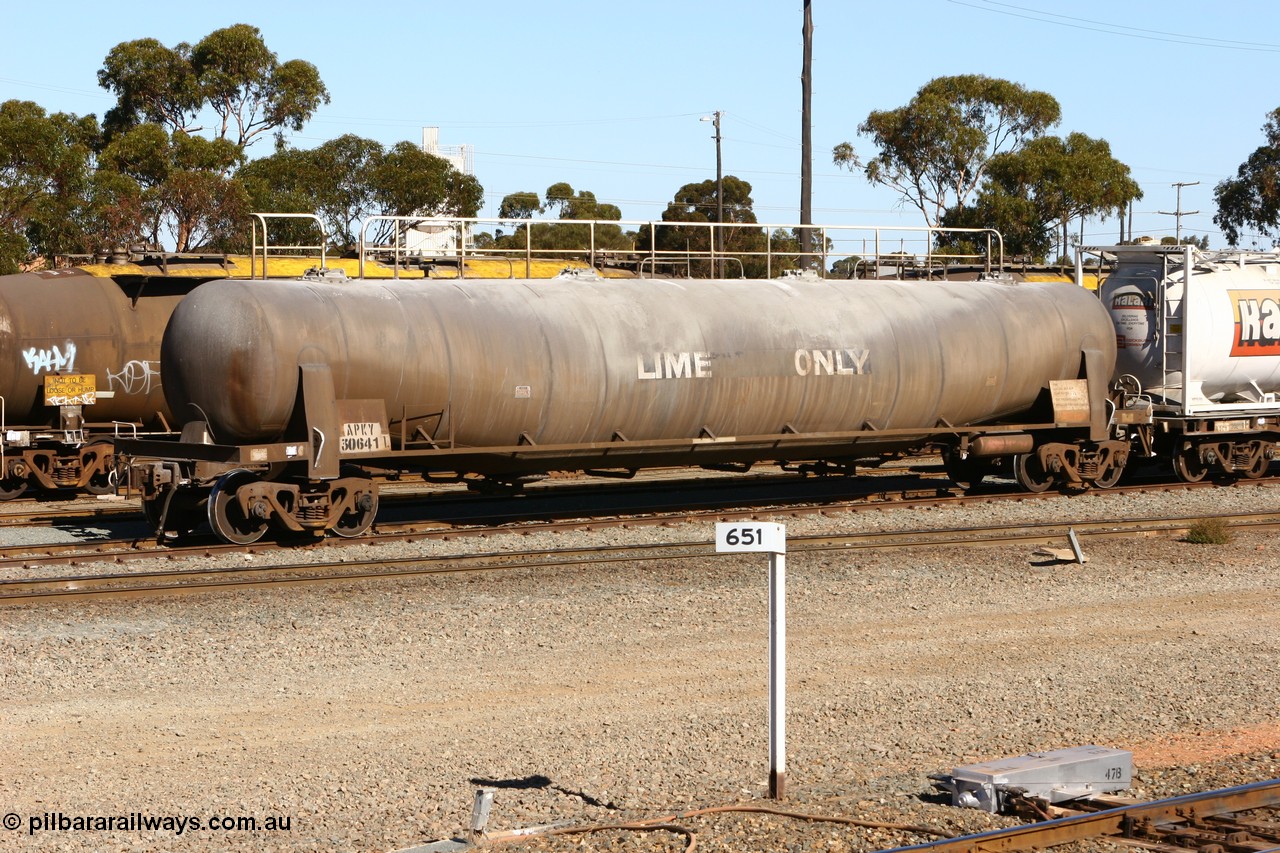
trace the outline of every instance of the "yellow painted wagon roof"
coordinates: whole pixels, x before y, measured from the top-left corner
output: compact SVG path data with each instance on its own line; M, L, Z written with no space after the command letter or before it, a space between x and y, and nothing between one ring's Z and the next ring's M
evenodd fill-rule
M1074 283L1074 274L1046 272L1026 272L1023 279L1028 282L1065 282ZM1092 273L1084 273L1083 278L1083 284L1086 289L1096 291L1099 286L1099 277Z
M249 278L254 271L260 276L261 259L253 266L248 256L228 256L225 260L220 256L173 259L163 265L156 259L145 259L141 262L84 264L79 267L94 275L102 277L118 277L125 276L210 279L217 278ZM535 259L526 264L523 259L515 260L474 258L465 261L465 277L482 279L513 278L552 278L568 268L587 269L588 265L580 261L560 259ZM316 257L271 257L267 264L267 278L298 278L310 269L320 266ZM441 266L430 270L427 276L419 269L399 270L398 279L453 279L459 277L456 267ZM390 265L366 260L364 267L364 278L387 279L398 277ZM350 278L356 278L360 272L358 259L350 258L325 258L328 269L342 269ZM630 273L614 270L600 271L602 277L631 277Z

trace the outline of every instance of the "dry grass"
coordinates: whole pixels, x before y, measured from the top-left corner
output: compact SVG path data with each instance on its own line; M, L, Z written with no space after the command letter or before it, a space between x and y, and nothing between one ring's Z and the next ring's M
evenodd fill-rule
M1191 525L1184 541L1197 544L1227 545L1232 541L1232 532L1224 519L1215 517L1200 520Z

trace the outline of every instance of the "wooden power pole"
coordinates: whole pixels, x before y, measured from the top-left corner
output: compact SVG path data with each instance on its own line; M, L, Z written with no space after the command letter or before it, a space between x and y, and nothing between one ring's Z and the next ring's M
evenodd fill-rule
M812 19L811 0L803 0L803 56L801 80L802 84L802 118L801 141L802 154L801 177L800 221L802 226L812 225L812 164L811 107L812 84L811 77L813 24ZM813 234L811 229L802 227L800 233L801 269L813 268Z

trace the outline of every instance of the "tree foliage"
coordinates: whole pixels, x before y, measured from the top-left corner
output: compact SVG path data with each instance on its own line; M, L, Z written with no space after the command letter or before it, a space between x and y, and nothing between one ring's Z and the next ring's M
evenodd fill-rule
M1189 245L1204 251L1209 250L1209 238L1207 234L1199 237L1192 235L1180 238L1172 236L1165 236L1161 238L1160 243L1162 245L1174 246L1181 245Z
M122 42L109 51L97 75L99 84L116 96L100 130L95 117L48 115L35 103L14 101L0 105L0 263L8 269L29 252L54 253L89 252L141 243L157 248L169 242L176 251L243 249L250 200L272 210L321 210L343 241L351 243L356 221L371 212L475 215L482 197L479 183L405 143L387 152L378 143L347 135L312 152L287 152L279 132L299 129L329 96L315 66L303 60L279 61L255 26L237 24L213 31L193 45L183 42L171 48L151 38ZM277 132L277 155L260 166L244 168L246 147L273 130Z
M1233 246L1238 244L1242 229L1252 227L1264 235L1273 236L1280 233L1280 107L1269 114L1262 129L1266 140L1239 167L1235 178L1223 180L1214 188L1218 211L1213 220L1222 230L1229 244Z
M119 179L134 182L138 204L135 225L139 232L136 238L151 246L160 246L162 234L172 234L177 252L218 248L230 244L248 212L248 198L241 184L229 174L243 158L242 148L224 139L207 139L178 131L168 134L159 124L142 124L115 136L100 154L99 172L113 173L117 178L100 186L124 188ZM121 217L115 217L119 227L129 224ZM122 233L116 239L126 242Z
M790 229L777 228L767 234L767 250L770 257L766 261L765 271L761 275L765 277L776 277L783 272L808 268L817 269L821 267L821 259L816 259L813 265L802 265L800 261L802 250L802 229L798 227ZM810 228L810 252L830 252L834 244L828 236L823 247L821 228ZM750 263L755 265L759 262L753 259Z
M403 141L394 145L374 168L370 178L375 200L385 213L392 215L414 215L475 217L483 201L483 188L475 177L461 172L445 159L426 152L412 143Z
M248 164L238 172L255 209L279 212L314 212L321 218L333 245L351 250L358 243L360 223L375 213L398 216L475 216L483 200L483 190L476 177L462 173L445 160L425 152L410 142L401 142L388 150L376 141L348 134L306 151L284 149ZM397 226L383 222L365 236L374 243L388 243ZM308 239L300 226L281 225L280 241L302 243Z
M534 192L523 191L508 194L503 199L499 208L499 218L508 221L533 218L537 215L546 212L538 194Z
M620 208L610 204L598 202L592 192L584 190L576 193L568 182L559 182L546 189L544 210L558 210L560 219L603 220L617 220L621 218Z
M237 24L212 32L191 49L191 65L204 100L220 118L219 138L228 138L234 125L236 143L243 147L251 144L260 135L276 128L300 129L320 105L330 102L328 93L315 66L298 58L280 64L276 54L268 49L258 29L246 24Z
M83 250L111 252L118 247L128 247L136 243L146 231L148 213L142 188L138 181L111 169L100 168L94 173L86 200L85 214L83 219L84 239Z
M78 220L92 172L92 154L100 136L96 118L61 113L47 114L43 108L30 101L9 100L0 105L0 263L8 270L27 260L29 252L51 254L78 250L82 241Z
M924 85L907 105L893 110L873 111L857 130L872 138L880 152L864 164L851 143L843 142L833 148L833 161L852 170L861 168L869 181L896 189L904 200L920 210L929 225L936 225L949 206L964 205L978 187L992 158L1044 133L1060 120L1060 105L1052 96L1005 80L976 75L939 77Z
M1006 258L1021 256L1041 263L1053 246L1053 227L1032 199L991 180L980 190L973 205L966 206L956 205L945 213L940 224L945 228L994 229L1000 233ZM943 232L936 239L940 253L958 255L986 255L986 240L973 233Z
M532 249L556 251L572 257L592 249L630 250L633 245L631 237L615 221L621 219L621 210L615 205L599 202L593 193L587 190L577 191L567 182L557 182L546 189L543 202L534 192L515 192L504 197L499 207L499 218L517 223L514 232L496 239L495 246L507 249L523 249L527 244ZM556 212L560 220L587 220L597 222L595 226L574 222L552 224L519 222L547 212Z
M844 279L867 278L871 271L867 265L863 263L863 257L856 255L852 255L837 259L831 266L829 277Z
M719 236L716 252L739 257L741 267L737 262L720 264L721 270L714 269L710 260L698 260L691 263L691 273L701 276L710 276L722 273L727 277L760 277L765 275L767 238L763 229L754 225L757 221L753 208L750 183L732 175L722 177L724 223L735 223L743 227L711 227L717 220L719 204L715 179L683 185L661 215L665 223L689 223L657 229L655 236L646 225L640 229L638 248L672 254L691 253L705 257L711 252L713 229Z
M28 258L30 251L30 246L24 235L0 230L0 275L10 275L21 271L23 262Z
M949 227L995 227L1004 236L1007 255L1027 255L1037 259L1045 257L1052 243L1050 235L1057 229L1061 237L1060 245L1065 255L1070 222L1079 218L1120 212L1144 194L1131 176L1128 166L1113 158L1108 142L1075 132L1064 138L1045 136L1029 141L1018 150L998 155L989 162L986 179L972 208L957 207L949 211L942 222Z
M212 32L193 47L184 42L171 49L152 38L120 43L110 50L98 75L99 84L116 95L117 104L107 112L104 123L108 138L147 122L160 124L172 132L196 133L204 129L195 123L204 108L209 107L219 118L218 136L244 148L265 133L280 128L300 129L318 107L330 98L315 66L300 59L279 63L277 55L268 49L258 29L246 24L237 24Z
M1033 140L1001 162L999 181L1007 187L1022 186L1048 222L1056 222L1061 230L1061 247L1065 254L1069 224L1073 220L1083 217L1122 213L1130 203L1143 197L1142 189L1130 176L1129 167L1114 158L1107 141L1074 132L1063 139L1056 137L1043 137Z
M173 48L166 47L153 37L118 44L111 49L97 75L100 86L115 94L117 102L104 116L104 130L108 138L145 122L162 125L172 131L198 132L202 128L194 124L204 100L196 75L190 63L190 46L184 42Z
M171 237L176 251L225 248L240 245L250 197L235 170L244 163L246 148L269 131L299 130L321 104L328 102L328 94L315 66L302 60L279 61L255 26L237 24L214 31L193 45L184 42L170 48L151 38L122 42L109 51L98 74L98 83L116 96L116 104L106 113L97 173L84 192L83 233L98 247L142 242L156 247ZM199 118L213 114L217 119L209 137L197 135L205 129ZM275 174L287 183L300 183L284 176L278 168ZM318 186L322 175L310 175Z

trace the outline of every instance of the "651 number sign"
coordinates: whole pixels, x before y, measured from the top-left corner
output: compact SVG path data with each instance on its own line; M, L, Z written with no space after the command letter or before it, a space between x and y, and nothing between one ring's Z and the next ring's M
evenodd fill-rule
M777 523L750 521L752 522L721 522L716 524L716 552L756 552L785 553L785 529L783 524Z

